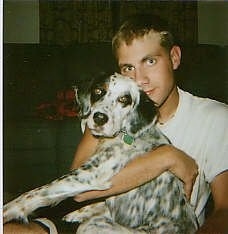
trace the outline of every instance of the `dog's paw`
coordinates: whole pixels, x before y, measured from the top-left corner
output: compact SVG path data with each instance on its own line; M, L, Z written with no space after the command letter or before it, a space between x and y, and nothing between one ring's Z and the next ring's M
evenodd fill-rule
M24 223L28 223L28 220L27 215L24 209L17 206L17 204L7 203L3 208L3 223L6 223L13 220L19 220L23 222Z
M96 185L96 189L99 190L107 190L107 189L111 188L112 184L111 181L106 181L108 180L103 181L105 180L101 180L97 182Z
M80 223L84 222L89 219L90 215L83 213L85 212L80 212L80 210L76 210L78 211L74 211L68 214L63 217L63 220L67 222L76 222Z

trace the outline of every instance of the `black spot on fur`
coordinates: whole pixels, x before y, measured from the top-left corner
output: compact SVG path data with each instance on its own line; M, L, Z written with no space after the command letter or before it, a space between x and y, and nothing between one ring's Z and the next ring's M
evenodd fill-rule
M136 117L131 120L131 131L132 133L136 133L138 131L143 127L147 125L152 122L155 117L157 113L157 109L155 106L153 101L149 99L149 97L142 91L140 91L140 102L137 107L136 112Z
M144 120L148 123L152 122L157 113L157 108L155 106L154 102L150 99L149 98L145 93L146 92L140 91L140 102L138 106L138 111L141 115Z
M91 164L88 163L83 165L80 167L84 170L88 170L91 169L92 165L91 167Z
M186 205L184 204L186 203L184 198L180 201L180 205L182 206Z

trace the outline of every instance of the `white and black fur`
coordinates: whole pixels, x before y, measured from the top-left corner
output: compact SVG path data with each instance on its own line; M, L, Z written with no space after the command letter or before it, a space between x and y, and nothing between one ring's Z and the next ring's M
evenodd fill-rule
M94 154L84 165L77 169L48 184L25 193L4 206L4 223L14 219L21 219L27 222L27 216L33 211L40 207L54 205L65 199L90 190L103 190L111 187L110 179L116 174L131 160L155 148L165 144L169 144L168 139L155 127L156 111L156 107L143 91L139 88L133 80L116 73L112 76L106 77L104 81L96 81L87 92L80 94L81 90L78 91L77 100L81 106L80 114L90 129L92 134L100 139ZM123 234L132 233L187 234L194 233L197 229L197 222L193 209L185 197L182 182L169 172L164 172L162 175L145 184L126 193L111 197L102 202L89 205L71 213L65 216L64 220L70 222L81 222L77 233L125 233Z

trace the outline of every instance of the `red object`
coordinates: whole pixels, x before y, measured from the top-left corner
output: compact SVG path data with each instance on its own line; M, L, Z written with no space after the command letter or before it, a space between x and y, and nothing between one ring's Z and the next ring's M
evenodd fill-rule
M36 114L41 118L52 120L62 120L65 118L69 118L76 117L77 115L75 104L75 94L74 90L70 89L65 89L67 90L61 90L57 92L56 98L57 99L52 102L43 103L39 105L36 109Z

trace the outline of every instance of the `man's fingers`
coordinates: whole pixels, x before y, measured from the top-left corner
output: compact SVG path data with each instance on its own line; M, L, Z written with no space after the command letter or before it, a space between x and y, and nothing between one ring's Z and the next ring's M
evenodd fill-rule
M188 200L190 200L193 187L193 183L186 183L185 182L184 187L185 194Z
M193 187L195 183L196 179L198 175L198 171L197 169L193 175L191 180L186 182L186 180L184 184L184 189L187 199L190 200L192 191L193 189Z

